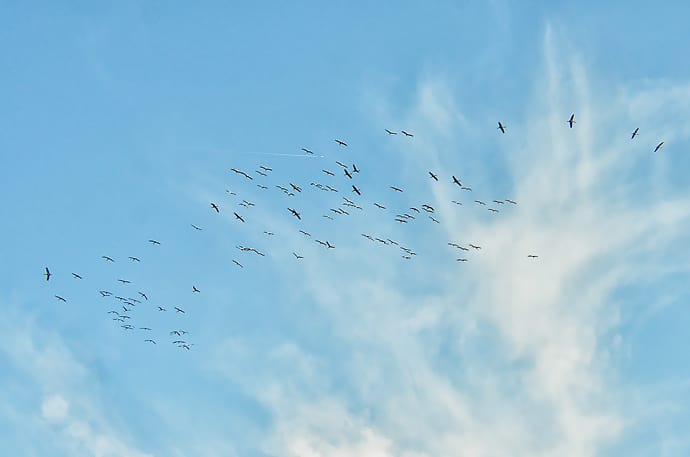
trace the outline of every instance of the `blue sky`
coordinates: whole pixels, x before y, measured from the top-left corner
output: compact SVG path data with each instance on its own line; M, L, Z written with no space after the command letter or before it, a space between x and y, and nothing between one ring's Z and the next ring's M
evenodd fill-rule
M689 6L676 1L660 7L640 2L583 2L546 6L541 2L402 2L396 6L363 2L230 5L226 2L71 2L69 6L8 1L0 4L0 189L4 218L0 231L0 440L6 453L25 456L405 456L686 456L690 452L688 298L690 201L686 173L690 164L690 61L685 60ZM127 297L148 298L125 312L113 297L100 297L99 289ZM185 330L190 351L176 346L172 330ZM133 330L122 329L109 310L128 315ZM275 187L292 183L303 189L290 197ZM361 169L349 180L336 161ZM420 210L422 204L432 205L438 225ZM400 212L417 216L406 224L393 221ZM239 250L236 246L252 246L265 255ZM369 241L362 233L399 243ZM263 165L273 169L264 177L255 172ZM41 274L48 265L53 275L47 283ZM571 130L565 122L573 112L577 122ZM315 239L332 242L336 249L323 248ZM471 192L453 185L455 174ZM405 260L401 245L417 253ZM345 196L362 208L343 206ZM249 172L251 182L230 168Z

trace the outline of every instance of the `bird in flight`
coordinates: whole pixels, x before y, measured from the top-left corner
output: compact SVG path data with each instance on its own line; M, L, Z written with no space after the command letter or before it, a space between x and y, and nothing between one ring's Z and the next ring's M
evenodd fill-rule
M181 313L185 313L185 311L178 307L174 307L174 310L175 308L176 312Z
M100 290L99 293L100 293L102 297L111 296L112 296L112 293L108 291L104 290Z
M233 259L233 263L234 263L241 268L243 268L243 264L242 266L238 261Z
M475 202L481 205L486 205L486 203L482 201L476 200L475 201Z
M462 203L458 201L454 200L451 200L451 202L457 205L462 205Z
M233 168L230 170L236 173L240 174L244 176L248 179L253 180L253 178L245 172L234 168Z
M55 298L59 300L59 301L66 302L66 299L58 295L55 295Z
M200 291L197 287L193 285L193 291L192 289L193 294L194 292L199 293Z
M361 196L361 193L359 189L354 185L352 185L353 192L357 193L356 194Z
M122 283L123 284L127 284L131 283L131 281L124 279L118 279L117 281Z
M74 273L72 273L73 277L76 279L82 279L82 276L78 274Z
M406 136L408 137L412 137L415 136L411 133L407 132L403 130L400 131Z
M653 152L655 153L663 147L664 143L663 141L659 143L655 148Z
M462 185L460 181L457 177L453 175L452 178L454 183L461 187L462 187Z
M438 177L433 172L429 171L429 174L431 178L438 182Z
M376 203L374 203L374 207L375 206L378 208L382 209L386 209L386 207L380 204Z
M507 199L505 199L505 201L512 204L516 205L518 204L514 201Z
M328 170L323 169L322 171L326 174L332 176L334 176L334 173Z
M136 257L132 256L127 257L132 261L135 262L140 262L140 259Z
M343 163L339 161L335 161L337 162L335 163L343 168L347 168L347 166Z
M499 120L498 125L498 129L503 133L505 133L505 127Z
M470 247L478 250L481 249L481 246L470 244L469 245Z
M468 187L461 187L462 190L471 191L472 191L472 188Z
M202 230L201 228L193 224L190 224L192 228L198 231Z
M46 277L46 281L49 281L51 274L48 267L45 267L45 269L44 276Z
M302 148L302 152L303 151L306 153L310 154L314 154L313 151L309 150L311 149L306 148Z
M388 129L385 129L386 132L390 135L395 135L398 133L393 131L392 131Z
M114 262L114 261L111 257L107 256L102 256L103 259L107 261Z
M290 185L295 191L300 192L302 191L301 187L298 186L292 183L289 183Z
M144 342L149 342L155 345L157 343L154 340L150 339L145 339Z
M432 221L436 223L441 223L438 220L431 216L428 217L432 220Z
M304 257L295 253L294 251L293 254L295 257L295 258L299 260L299 259L303 259Z
M345 142L339 139L335 139L334 141L340 145L346 147L348 146Z
M496 212L496 213L500 211L497 209L492 208L488 208L488 211Z
M159 241L152 239L150 239L147 241L154 245L160 245L161 243Z
M637 136L639 131L639 127L637 128L632 132L631 139L633 139Z
M215 203L211 202L210 206L218 213L219 213L219 208Z
M136 292L146 300L148 300L147 295L145 293L138 291L140 292Z
M158 310L161 311L166 311L166 309L164 307L160 306L158 306Z
M538 255L535 255L531 254L526 257L530 258L538 258Z
M390 186L390 188L394 190L394 191L403 192L403 190L399 188L394 186Z
M272 171L272 168L268 167L261 165L263 166L260 166L261 169L268 172Z
M235 212L233 212L233 213L236 218L237 219L241 221L241 222L245 222L243 218L238 214Z
M300 230L300 234L301 233L307 236L311 236L311 234L310 233L303 230Z
M353 173L358 173L361 171L357 168L356 164L353 164Z
M347 168L344 168L344 172L345 176L349 177L347 178L353 179L351 174L349 172Z
M465 262L468 260L465 258L457 258L456 261Z
M300 213L299 213L295 210L291 208L287 208L292 214L293 215L299 220L301 220L301 218Z
M568 123L570 128L573 128L573 124L577 123L576 122L574 118L574 114L571 114L571 115L568 121L566 122Z

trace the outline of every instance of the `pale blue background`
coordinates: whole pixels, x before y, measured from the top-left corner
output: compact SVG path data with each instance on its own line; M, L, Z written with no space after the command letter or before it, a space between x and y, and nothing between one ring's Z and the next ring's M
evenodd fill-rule
M683 2L571 2L561 5L539 2L36 2L0 1L0 307L0 445L3 455L26 456L551 456L690 455L688 323L690 112L689 7ZM151 299L132 312L133 324L154 330L125 332L105 313L119 305L99 296L99 288L133 296L142 289ZM421 217L403 227L392 221L395 212L426 203L436 206L440 225ZM360 233L394 238L419 253L407 263L396 247L369 243ZM355 181L364 196L356 198L335 160L359 165ZM474 199L516 199L495 215L472 203ZM448 242L483 244L462 265ZM365 208L340 217L327 210L341 204L343 194ZM188 329L191 352L174 347L169 330ZM300 227L337 245L328 251L297 232ZM289 198L273 186L298 183L304 192ZM340 194L319 192L310 182L332 183ZM386 135L384 128L413 131L415 138ZM266 258L236 250L238 244L258 247ZM461 192L449 179L458 175L474 192ZM267 178L252 173L262 163L275 169ZM251 182L229 171L233 166L256 175ZM293 219L286 208L297 207L305 221ZM302 146L315 150L315 157L299 157ZM41 276L46 265L54 272L49 284ZM572 112L578 121L571 131L565 122ZM508 127L505 136L495 129L499 119ZM443 182L430 181L427 171L434 170ZM233 210L245 216L245 225L233 219ZM245 198L257 206L237 206ZM270 189L256 188L262 178Z

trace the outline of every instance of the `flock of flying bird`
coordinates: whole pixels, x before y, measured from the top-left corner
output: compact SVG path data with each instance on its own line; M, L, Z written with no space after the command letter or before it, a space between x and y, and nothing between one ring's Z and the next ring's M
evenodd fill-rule
M153 329L147 326L133 326L136 308L150 303L148 293L141 290L131 290L132 280L120 278L112 282L119 284L120 291L116 292L105 289L97 290L102 299L109 299L112 307L107 313L124 331L151 333ZM172 343L181 349L190 350L194 344L182 338L188 331L180 329L174 329L168 332L172 339ZM172 306L170 310L177 314L183 315L187 312L179 306ZM101 258L104 263L115 263L115 258L103 254ZM48 283L53 276L49 267L45 267L44 276ZM154 309L161 313L169 310L166 306L155 305ZM72 272L71 275L74 280L83 281L84 277L80 274ZM129 256L128 260L133 263L141 263L141 258L134 256ZM54 298L60 302L67 303L67 298L56 294ZM147 337L143 341L154 345L158 343L151 337ZM154 246L160 246L160 242L154 239L148 239L149 243ZM191 293L200 293L199 289L193 284Z
M329 195L338 193L342 199L339 205L329 208L321 218L333 221L337 218L349 216L351 211L364 211L364 191L354 177L362 171L354 164L350 166L337 160L333 163L341 169L340 182L333 170L325 168L320 171L329 179L329 184L310 182L312 187ZM148 294L141 290L133 290L129 280L120 278L116 281L127 291L115 292L104 289L98 291L101 297L117 305L107 312L124 331L151 333L152 327L133 325L136 307L150 304ZM315 242L327 250L336 249L332 241L313 235L304 224L308 222L301 211L297 209L303 189L300 185L290 182L273 187L295 202L285 206L286 214L294 218L295 234ZM395 211L389 210L390 204L371 200L367 202L378 211L393 213L392 220L405 226L422 217L436 224L442 223L435 209L430 203L421 202L402 208L398 207ZM274 168L261 165L252 174L237 168L230 168L234 174L254 183L263 192L270 191L267 181ZM389 237L362 233L361 236L373 243L397 248L403 260L408 261L418 254L415 250ZM175 328L166 330L173 344L182 349L190 350L193 344L187 340L188 331ZM256 205L252 202L244 199L236 205L245 209L233 208L232 219L249 227L247 211ZM480 251L482 246L476 242L460 244L450 240L446 245L461 252ZM499 213L499 207L517 205L513 199L492 199L488 212ZM451 175L447 181L463 192L472 192L472 188L467 186L456 175ZM255 247L237 245L239 252L265 257L265 252ZM179 306L168 307L155 304L157 312L173 311L176 315L183 315L187 312ZM344 195L335 187L346 181L350 190L349 195ZM439 174L429 169L427 177L436 183L440 181ZM221 206L215 202L210 202L210 209L217 214L221 214ZM47 282L54 276L49 267L45 267L44 276ZM403 193L404 189L400 186L390 184L389 189L396 193ZM297 261L301 261L306 257L292 250L292 256ZM464 263L469 260L467 255L460 254L455 261ZM487 207L487 201L476 199L472 202L481 207ZM573 113L567 121L571 130L576 122ZM498 130L505 135L507 126L498 121ZM103 255L102 260L108 263L116 262L112 257ZM339 146L346 148L348 144L340 139L334 139ZM134 263L142 262L139 257L129 256L128 260ZM155 345L157 341L150 336L142 341ZM245 267L236 257L232 262L238 268ZM190 293L198 295L201 291L193 284ZM83 277L77 273L71 273L74 280L82 281ZM401 129L404 137L413 138L414 134ZM262 235L271 236L276 235L272 230L264 230ZM161 246L160 241L149 239L151 246ZM67 299L56 293L55 299L66 303ZM635 139L639 133L639 128L635 128L630 139ZM656 154L663 146L663 140L653 149ZM305 147L301 150L308 155L314 155L313 151ZM396 131L384 129L389 136L398 135ZM531 253L525 256L530 259L537 259L538 255ZM226 190L230 196L240 198L236 192ZM201 226L190 224L193 230L202 231ZM456 205L463 205L459 198L450 201ZM308 220L319 216L310 213Z

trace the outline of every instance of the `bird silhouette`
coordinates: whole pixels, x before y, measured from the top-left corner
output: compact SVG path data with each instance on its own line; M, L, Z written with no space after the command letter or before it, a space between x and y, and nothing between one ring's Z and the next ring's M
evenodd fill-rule
M291 208L287 208L292 214L293 215L299 220L301 220L301 215L295 210Z

